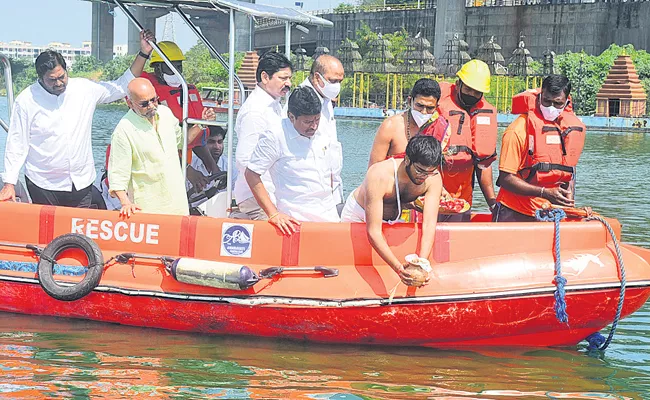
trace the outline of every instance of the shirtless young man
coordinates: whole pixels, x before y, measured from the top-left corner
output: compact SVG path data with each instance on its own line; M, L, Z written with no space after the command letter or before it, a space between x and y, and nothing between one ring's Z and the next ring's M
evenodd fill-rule
M423 220L422 228L423 230L418 257L428 259L433 247L442 185L442 180L439 171L442 160L440 143L434 137L421 135L412 138L407 145L405 158L397 160L393 158L376 163L370 167L363 183L349 195L342 212L341 222L366 222L367 236L371 245L388 265L395 270L406 285L414 285L414 277L405 270L405 265L392 252L382 232L382 221L398 222L404 205L412 202L420 196L424 196Z
M434 136L442 145L443 150L450 137L450 132L449 124L446 119L438 114L438 103L441 97L441 87L436 81L426 78L422 78L415 83L408 98L409 110L403 113L387 118L378 129L371 151L369 161L369 166L391 157L398 158L403 158L407 144L410 138L420 135Z

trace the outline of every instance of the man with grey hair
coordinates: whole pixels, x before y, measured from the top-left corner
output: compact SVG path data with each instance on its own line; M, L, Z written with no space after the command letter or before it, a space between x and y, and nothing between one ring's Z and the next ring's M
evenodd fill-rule
M342 190L342 181L341 177L342 165L342 148L341 144L338 140L337 134L336 121L334 117L333 102L339 96L341 85L345 75L343 66L339 59L330 55L325 54L316 58L313 63L311 68L310 75L299 85L302 87L307 86L313 88L320 99L322 104L321 111L320 126L319 130L330 137L331 141L331 149L329 162L332 170L331 179L332 192L340 214L344 201Z
M183 134L176 118L168 107L158 104L158 97L151 82L144 78L135 78L128 86L128 96L127 100L130 110L120 121L115 129L111 141L111 150L108 167L109 193L120 200L121 206L120 215L128 217L138 211L161 214L189 215L189 210L182 170L179 162L178 151L183 145ZM188 132L188 142L192 141L202 132L202 128L195 124Z

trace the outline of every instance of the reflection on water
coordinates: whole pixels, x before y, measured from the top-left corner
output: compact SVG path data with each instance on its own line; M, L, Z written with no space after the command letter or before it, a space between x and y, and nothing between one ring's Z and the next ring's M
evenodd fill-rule
M44 395L63 395L113 398L139 396L190 398L286 399L291 398L332 399L406 399L439 397L452 398L578 398L582 399L639 398L650 395L650 375L646 367L636 368L616 358L622 347L609 352L604 359L571 349L528 349L471 351L440 351L424 349L345 346L329 346L247 338L221 338L151 330L95 323L5 314L0 323L0 392L15 397L28 397L37 391Z
M455 351L349 346L331 346L250 338L224 338L124 327L118 325L4 314L0 317L0 398L127 398L332 399L402 399L435 398L489 399L496 398L568 398L591 399L650 398L650 303L622 322L614 342L605 355L587 354L583 347L563 349L532 349ZM590 132L579 169L577 199L579 205L590 205L603 214L617 217L622 222L625 241L650 248L650 236L646 230L650 224L648 174L650 162L650 136L640 133L629 134ZM365 175L369 150L378 122L340 120L338 124L345 159L344 182L348 192L359 184ZM93 130L94 155L97 167L103 166L105 150L114 127L126 110L122 107L100 107L95 115ZM478 192L475 200L479 210L487 207ZM0 117L5 115L4 99L0 99ZM1 131L0 142L4 144L5 136ZM5 147L0 144L0 159Z

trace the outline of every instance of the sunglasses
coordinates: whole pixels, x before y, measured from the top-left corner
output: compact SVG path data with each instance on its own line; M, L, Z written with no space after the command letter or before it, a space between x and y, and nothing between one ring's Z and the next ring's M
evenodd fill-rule
M140 107L145 108L149 106L149 104L157 104L159 100L159 96L156 96L152 98L151 99L142 101L137 103Z

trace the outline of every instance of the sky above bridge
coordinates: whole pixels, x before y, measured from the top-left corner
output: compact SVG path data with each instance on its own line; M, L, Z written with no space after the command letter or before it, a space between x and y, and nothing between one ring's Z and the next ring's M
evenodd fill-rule
M8 42L14 40L31 42L35 45L43 45L53 42L60 42L69 43L74 47L81 47L82 41L91 41L91 25L92 4L86 1L76 0L0 0L2 21L0 23L0 42ZM185 51L196 43L196 38L177 16L174 25L175 38L180 47ZM127 44L127 20L120 10L115 10L115 44ZM317 10L333 8L344 1L338 0L301 0L304 4L303 10ZM258 0L257 3L289 7L294 7L295 0ZM164 37L164 18L157 20L157 40L167 40L171 38Z

